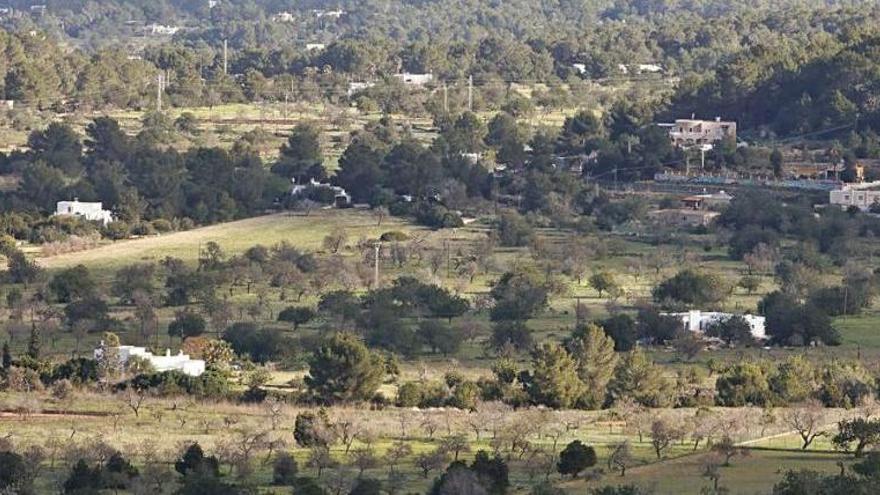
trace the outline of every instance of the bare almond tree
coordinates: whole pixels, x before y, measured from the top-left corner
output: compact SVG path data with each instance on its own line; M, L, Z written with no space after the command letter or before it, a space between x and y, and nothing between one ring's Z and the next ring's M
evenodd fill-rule
M403 459L412 454L412 447L407 443L403 441L398 441L393 443L386 453L383 459L388 466L390 473L395 473L398 465Z
M655 452L657 459L661 459L665 450L678 438L680 434L674 426L669 421L662 418L658 418L653 421L651 425L651 443Z
M352 486L352 473L343 467L334 466L334 468L324 483L331 495L342 495L348 493Z
M268 438L265 444L266 455L261 464L265 465L269 464L275 456L275 454L282 451L287 448L288 442L284 438L278 437Z
M470 445L467 439L464 435L454 435L443 438L440 448L449 453L453 454L455 461L458 461L461 453L470 451Z
M278 397L272 396L266 399L265 403L265 407L270 419L272 432L273 431L277 430L282 420L284 404Z
M358 469L358 477L362 477L365 470L377 468L379 462L374 449L369 446L364 447L352 450L350 454L350 464Z
M329 449L325 446L318 446L311 448L309 457L306 465L317 470L317 478L321 477L325 469L332 468L338 466L338 463L332 456Z
M420 425L423 430L428 434L429 439L433 439L436 432L440 426L438 422L429 414L425 414L422 420Z
M354 442L362 434L362 423L355 415L343 412L336 415L332 420L331 427L334 432L334 436L338 438L345 447L345 453L348 454Z
M129 386L126 391L126 395L125 397L128 408L132 410L137 418L139 416L139 412L147 397L148 393L146 389L138 387Z
M736 456L740 456L744 457L748 456L750 451L745 448L738 447L729 436L724 436L721 440L712 446L712 451L714 452L723 458L723 466L730 466L731 459Z
M145 441L139 446L138 450L143 460L143 466L140 471L140 475L136 479L136 484L133 488L133 492L137 494L160 494L167 493L167 487L173 484L173 478L168 459L169 456L167 452L160 451L156 444L151 441Z
M415 464L422 472L423 478L427 479L430 472L441 469L447 465L449 461L449 454L441 448L438 448L433 451L420 454L415 458Z
M64 446L66 442L60 438L56 436L51 436L46 439L43 445L48 457L50 464L50 469L54 469L57 456L60 451Z
M622 478L624 476L628 467L634 464L634 458L631 452L630 446L628 441L625 441L611 444L608 447L610 451L607 462L609 470L614 470L619 472Z
M802 450L806 450L816 438L825 435L826 432L821 429L825 418L825 412L821 404L815 401L812 401L789 408L783 413L782 418L784 423L798 434L802 440Z
M199 421L201 424L205 435L209 434L214 425L214 423L211 418L207 416L202 416Z

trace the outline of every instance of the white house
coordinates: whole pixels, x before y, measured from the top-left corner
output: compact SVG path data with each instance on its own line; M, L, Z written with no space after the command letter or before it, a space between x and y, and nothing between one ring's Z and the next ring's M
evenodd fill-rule
M863 211L867 211L876 203L880 203L880 182L870 182L866 183L847 184L835 190L829 191L829 204L836 205L844 209L854 206Z
M199 376L205 372L205 361L201 360L192 359L181 351L176 355L171 355L170 350L166 350L165 356L156 356L143 347L122 345L116 348L119 360L119 364L124 366L131 358L135 356L143 358L150 363L157 372L174 371L179 371L190 376ZM100 359L103 354L103 341L100 347L94 350L94 355L95 359Z
M332 190L334 194L334 200L335 206L343 207L348 206L351 202L351 197L344 188L330 184L317 182L313 179L307 184L296 184L295 179L291 179L294 183L291 189L291 195L295 196L310 188L326 188Z
M476 165L483 157L483 153L461 153L461 157L465 159L468 163L472 165Z
M691 310L691 311L680 313L665 313L664 315L678 318L682 321L683 328L692 332L703 333L711 324L723 321L735 316L740 316L745 319L750 326L752 335L756 339L766 339L765 321L765 317L748 314L743 314L739 315L731 313L715 312L703 312L699 310Z
M76 198L72 201L61 201L57 202L55 216L80 216L90 221L98 221L105 225L113 220L112 213L108 210L104 210L101 202L81 202Z
M660 127L667 128L672 142L678 148L701 147L705 150L710 150L716 144L727 138L736 138L736 122L730 121L722 121L719 116L714 120L678 119L673 123L664 123L656 124Z
M419 74L405 73L395 74L394 77L398 79L402 82L407 85L416 86L424 86L424 85L432 82L434 78L432 73Z
M334 10L313 10L313 12L317 18L329 18L338 19L346 13L343 9L336 9Z
M290 23L294 22L296 18L292 13L286 11L278 13L273 16L273 20L276 22L285 23Z
M176 26L162 25L154 23L146 27L150 34L157 36L172 36L179 32L181 28Z
M664 71L663 67L659 65L655 64L639 64L637 67L637 72L641 74L644 73L659 73Z
M322 43L307 43L305 46L307 51L321 51L325 49L326 45Z
M350 97L357 93L366 90L376 85L372 82L349 82L347 93L347 96Z

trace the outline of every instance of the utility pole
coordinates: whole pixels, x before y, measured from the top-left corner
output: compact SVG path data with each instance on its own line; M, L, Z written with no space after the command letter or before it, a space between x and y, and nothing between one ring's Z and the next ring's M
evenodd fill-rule
M157 111L160 112L162 111L162 96L164 88L164 74L160 72L157 76Z
M443 103L444 113L448 113L449 110L448 105L448 88L446 82L444 82L443 87Z
M447 281L450 277L451 261L450 248L449 239L444 239L444 245L446 253L446 275Z
M471 112L473 111L473 76L469 74L468 81L468 111Z
M224 39L223 44L223 69L224 75L228 75L228 40Z
M705 168L705 150L701 145L700 149L701 153L701 173Z
M378 242L374 244L374 280L373 282L374 290L379 288L379 260L380 248L381 244Z

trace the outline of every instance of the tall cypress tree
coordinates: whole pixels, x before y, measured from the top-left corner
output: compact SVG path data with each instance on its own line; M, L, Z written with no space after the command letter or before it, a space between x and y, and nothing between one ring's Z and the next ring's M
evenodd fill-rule
M41 349L42 345L40 333L39 332L35 325L32 325L30 336L28 343L27 350L27 356L37 361L40 357Z
M3 346L2 351L2 368L7 371L12 365L12 357L10 349L9 343L10 342L6 341Z

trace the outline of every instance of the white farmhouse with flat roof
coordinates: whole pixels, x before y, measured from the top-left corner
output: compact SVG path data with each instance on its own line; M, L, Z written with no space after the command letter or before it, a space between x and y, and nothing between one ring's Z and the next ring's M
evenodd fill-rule
M739 316L746 320L751 329L752 336L756 339L766 339L765 321L765 317L748 314L738 314L718 312L705 312L698 310L691 310L691 311L679 313L665 313L665 315L680 319L684 329L697 333L704 333L709 326L715 323L723 321L735 316Z
M150 362L153 367L157 372L174 371L179 371L187 375L194 376L199 376L205 372L205 361L201 360L191 359L189 355L185 354L181 351L176 355L172 355L167 348L165 355L161 356L154 355L144 347L122 345L116 348L118 355L120 365L124 365L134 356L140 357ZM103 341L101 347L94 350L94 355L95 359L99 359L103 353Z
M868 211L876 204L880 204L880 182L869 182L871 183L848 184L843 185L839 188L829 192L829 203L840 207L844 209L854 206L863 211Z
M105 225L113 220L112 213L108 210L104 210L101 202L80 202L77 198L72 201L61 201L57 202L55 215L60 216L80 216L90 221L98 221Z
M395 74L394 77L398 79L402 82L407 85L414 86L422 86L430 83L433 81L434 77L432 73L415 74L411 73L403 72L405 73Z

